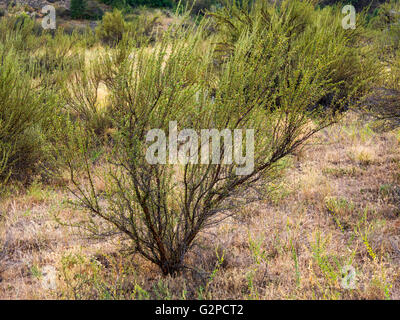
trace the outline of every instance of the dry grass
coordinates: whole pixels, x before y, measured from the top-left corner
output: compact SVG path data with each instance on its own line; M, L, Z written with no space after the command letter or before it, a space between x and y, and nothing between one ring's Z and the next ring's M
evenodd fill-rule
M80 299L136 298L217 299L400 299L399 265L400 261L400 180L399 169L400 159L399 144L395 133L375 133L353 116L348 116L342 124L334 126L322 132L295 157L283 180L268 198L241 209L236 218L224 222L201 236L195 248L187 258L188 269L176 278L162 277L157 268L139 257L122 253L123 243L117 240L105 243L85 240L75 235L71 229L60 226L52 217L58 213L64 219L73 221L82 215L63 201L70 196L63 191L47 186L34 185L29 190L10 195L1 204L2 219L0 229L0 242L5 246L0 256L0 298L11 299L63 298ZM350 264L356 271L355 290L342 288L342 267Z

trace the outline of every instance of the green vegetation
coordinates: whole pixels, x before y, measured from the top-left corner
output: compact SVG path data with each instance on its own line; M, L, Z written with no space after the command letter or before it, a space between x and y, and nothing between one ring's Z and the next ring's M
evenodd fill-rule
M126 30L126 25L121 11L115 10L112 12L108 12L104 15L101 23L99 27L97 28L96 33L99 39L104 42L110 44L116 44L122 39L123 35Z
M193 8L193 13L144 13L144 9L127 10L127 6L134 7L143 6L176 8L178 2L166 0L102 0L113 9L91 17L86 0L71 0L70 14L73 19L102 18L95 27L68 32L63 28L43 30L39 23L26 14L10 14L0 19L0 185L7 188L16 183L48 185L55 179L73 195L72 204L83 212L77 223L58 216L60 222L76 227L95 238L110 241L116 240L125 251L157 266L163 276L177 276L187 269L187 260L202 232L226 218L232 217L247 204L268 193L275 205L292 196L293 192L279 180L283 171L293 166L292 157L317 133L335 123L349 110L365 111L387 125L399 125L400 31L390 12L400 9L399 2L384 3L374 14L358 13L357 28L345 30L341 24L343 14L338 6L318 6L315 1L284 0L277 4L262 0L184 2ZM254 130L254 170L246 175L237 175L238 163L219 164L229 151L221 139L215 143L224 151L218 156L219 163L153 164L145 157L148 150L147 134L152 128L168 132L174 120L179 130L190 129L200 136L201 130ZM80 284L87 283L94 285L94 297L119 298L123 281L119 278L113 291L108 291L101 266L79 255L65 255L61 262L64 279L72 279L65 296L79 298L86 296ZM349 262L342 255L327 255L328 240L317 233L311 248L314 262L332 287L338 283L342 266ZM377 154L356 148L349 158L353 165L340 168L328 166L321 170L323 174L344 179L364 175L364 170L376 163ZM248 297L259 298L260 292L254 285L258 271L266 269L267 254L262 247L264 239L258 241L249 236L249 246L255 269L247 274ZM327 197L321 208L332 214L336 222L343 221L347 231L355 206L352 201L342 197ZM303 278L300 258L294 239L290 238L285 246L293 264L296 287L300 288ZM217 264L198 293L199 297L210 298L209 288L227 260L225 253L217 256ZM373 260L378 256L367 237L372 231L364 217L355 233L361 238ZM153 290L160 296L171 297L167 287L161 279ZM149 297L149 293L136 283L133 296ZM78 272L76 278L72 269L79 264L85 265L90 273ZM368 126L361 134L366 143L374 133ZM392 188L382 184L379 193L387 196ZM34 264L30 272L39 279L40 271ZM323 295L337 297L341 293L334 289ZM240 146L238 153L251 152L244 146Z
M346 90L337 72L338 66L348 68L326 45L335 46L335 52L342 50L346 58L359 59L356 49L348 49L349 40L338 27L334 41L325 37L325 31L319 35L317 27L312 24L313 5L300 2L285 1L280 11L259 1L251 8L232 5L212 15L215 19L202 21L198 27L175 29L173 33L167 32L159 43L150 52L144 47L135 51L128 39L119 43L111 54L101 55L98 61L86 66L90 79L86 73L74 77L74 84L67 84L72 94L66 97L67 106L79 105L78 96L91 103L85 110L95 110L95 96L100 82L104 82L110 95L109 108L112 131L111 144L101 146L106 152L104 168L99 170L89 157L92 141L97 141L97 136L92 136L93 128L91 119L84 110L78 110L78 117L84 121L71 124L72 135L77 140L74 148L69 141L65 153L78 205L110 223L106 232L99 227L99 221L90 219L88 229L95 231L97 236L106 233L112 234L120 230L132 241L132 245L142 256L158 265L164 274L174 274L183 268L185 256L192 246L198 233L227 211L226 200L232 201L265 175L270 176L271 169L283 158L292 153L311 136L334 121L331 112L320 113L321 102L329 93L333 98L324 100L326 110L334 110L354 93L356 87ZM153 165L146 161L146 132L153 127L168 132L169 123L176 120L179 128L190 128L196 132L205 129L232 130L253 128L257 137L254 159L255 171L244 177L236 175L237 165L186 165L177 167L168 165ZM103 19L103 30L112 30L115 42L122 40L123 20L120 12L115 11ZM319 15L325 26L331 25L338 17L325 10ZM216 34L210 37L204 32L214 20L219 27ZM239 22L230 35L220 21L229 21L229 26ZM106 181L106 190L98 190L95 185L97 178ZM357 79L365 78L364 86L371 75L358 70ZM89 183L77 180L78 172L85 172ZM291 22L302 19L294 30ZM204 99L196 102L195 97L198 92ZM233 40L229 43L222 43L221 38ZM105 199L104 205L100 205L100 198ZM93 90L85 85L93 83ZM214 98L206 93L215 92ZM250 23L240 24L245 19Z
M74 19L82 18L84 17L84 13L87 5L86 0L71 0L70 9L71 13L71 17Z
M135 7L139 6L160 7L172 7L175 1L171 0L101 0L101 2L105 3L105 4L113 6L115 8L125 8L128 6Z

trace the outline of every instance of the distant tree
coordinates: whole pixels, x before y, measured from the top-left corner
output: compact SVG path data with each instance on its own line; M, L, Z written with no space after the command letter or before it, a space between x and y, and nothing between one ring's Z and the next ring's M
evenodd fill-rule
M74 19L78 19L83 17L84 16L87 5L86 0L71 0L70 9L71 13L71 17Z

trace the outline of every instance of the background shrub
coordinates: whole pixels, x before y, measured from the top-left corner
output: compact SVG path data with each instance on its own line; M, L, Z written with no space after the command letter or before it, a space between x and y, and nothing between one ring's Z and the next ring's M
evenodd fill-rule
M96 34L99 39L103 42L112 45L116 44L122 39L123 35L126 30L126 23L123 16L122 11L115 9L111 12L108 12L104 15L100 24L96 29Z
M71 18L75 19L79 19L84 17L86 9L87 9L87 1L85 0L71 0L70 5L70 10Z
M331 79L331 83L326 85L326 93L316 105L309 105L311 109L321 104L325 109L329 107L335 110L343 110L353 103L356 98L361 96L368 91L379 72L380 66L372 47L368 45L362 23L364 15L358 14L358 20L359 24L355 30L346 30L342 28L341 23L342 15L340 10L329 7L320 10L316 8L313 1L290 1L284 0L279 7L272 6L265 2L257 1L253 2L248 0L238 4L227 1L223 9L211 14L216 22L216 26L219 36L219 47L217 59L221 63L237 45L244 32L250 28L255 28L256 32L262 33L264 29L273 30L278 35L284 33L288 47L282 53L292 66L296 66L299 58L305 55L309 56L319 52L321 59L327 59L325 79ZM285 71L276 73L271 81L279 82L280 77L285 77ZM290 50L295 47L299 50L295 56L289 56ZM269 57L263 63L269 63ZM316 47L310 47L311 42ZM271 40L265 38L266 42Z
M86 4L86 7L84 13L84 18L91 20L96 20L101 19L104 14L104 13L99 4L96 0L88 0Z
M391 130L400 126L400 31L400 1L391 1L382 5L377 9L376 16L370 21L369 25L371 32L374 36L375 40L376 49L379 55L379 59L384 67L385 71L381 73L381 78L375 83L373 88L361 103L367 116L371 116L377 120L377 128L387 130Z
M11 175L12 177L27 180L34 174L47 159L44 143L46 133L50 128L49 119L51 119L53 113L50 106L50 97L48 93L36 91L33 87L32 79L29 74L24 71L14 50L6 51L4 46L0 46L0 55L1 59L0 72L0 156L2 160L2 169L0 173L0 180L4 180Z

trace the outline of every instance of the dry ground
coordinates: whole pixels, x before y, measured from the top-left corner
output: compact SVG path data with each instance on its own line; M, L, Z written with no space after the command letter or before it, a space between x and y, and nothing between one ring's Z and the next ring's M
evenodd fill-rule
M343 122L323 131L288 162L289 166L282 180L275 183L268 198L242 209L235 220L226 221L201 236L195 249L188 255L187 265L192 267L176 278L163 278L156 267L136 256L129 256L120 251L123 242L94 242L81 238L70 229L55 221L54 216L59 215L70 222L82 214L67 204L68 194L55 186L47 186L36 183L27 190L17 188L0 205L0 298L7 299L105 299L112 298L244 299L400 299L400 162L399 137L396 132L378 133L352 115L346 117ZM355 278L344 272L345 265L354 268ZM343 287L342 279L350 279L354 289Z

